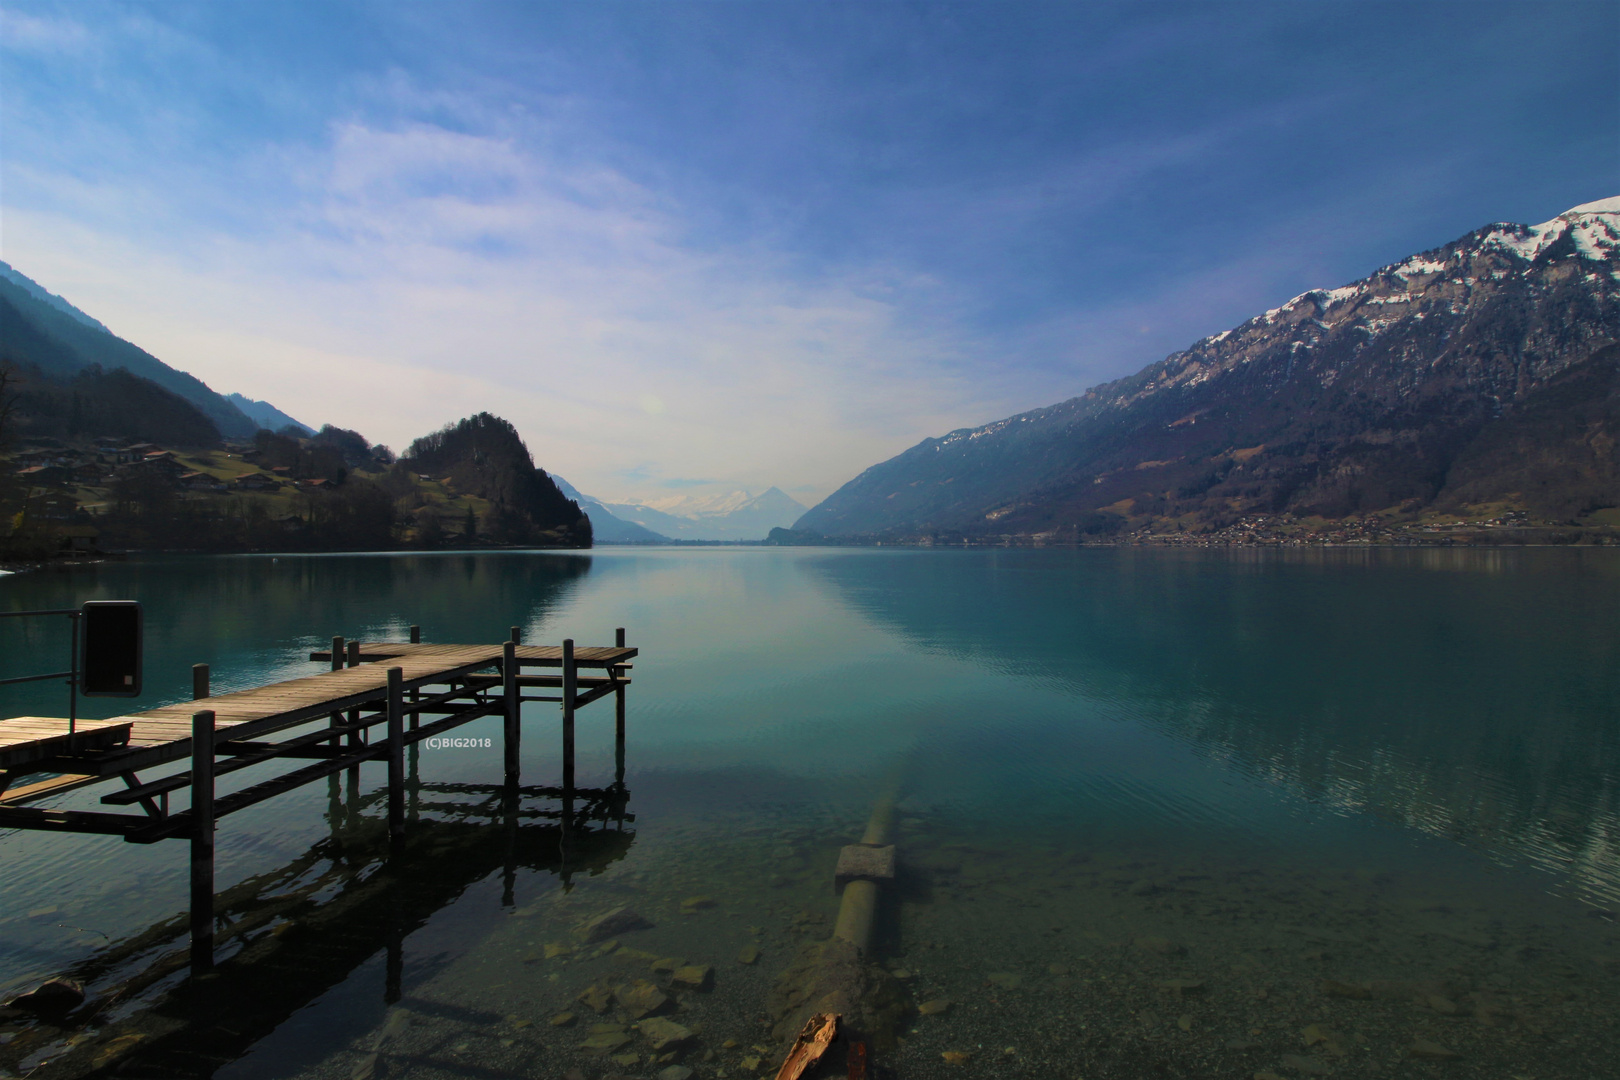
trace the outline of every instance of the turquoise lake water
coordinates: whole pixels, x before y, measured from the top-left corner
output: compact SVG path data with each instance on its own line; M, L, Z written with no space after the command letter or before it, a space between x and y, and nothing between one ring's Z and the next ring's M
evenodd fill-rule
M0 831L0 997L64 971L80 975L104 1009L61 1028L0 1019L0 1069L19 1074L262 1077L655 1075L671 1067L721 1079L775 1073L781 976L804 946L825 938L837 906L831 868L884 790L899 793L901 876L884 911L877 961L908 1006L878 1064L908 1076L1608 1075L1620 966L1620 552L1571 550L979 550L610 548L587 552L157 558L0 578L0 608L21 609L134 597L147 609L147 693L137 702L86 702L89 716L189 699L191 664L210 663L216 692L321 670L305 658L335 635L373 640L500 641L517 624L528 642L610 644L616 626L640 649L629 697L626 781L632 818L564 851L538 818L507 826L489 806L457 816L422 801L412 855L392 866L376 846L380 762L336 802L323 782L221 821L218 889L254 882L224 909L255 927L223 942L218 1001L234 1001L231 1020L202 1016L181 974L139 975L183 942L187 846ZM499 724L490 719L461 730L491 746L421 751L417 776L440 793L500 782ZM661 1050L613 1003L596 1012L589 995L641 980L661 987L689 1037ZM67 650L64 625L0 622L0 678L49 668ZM556 707L525 707L524 782L557 783ZM580 784L613 780L612 704L580 712ZM587 950L569 932L584 917L626 903L654 925ZM62 715L60 687L0 689L4 715ZM670 958L713 967L711 987L688 991L652 962ZM302 890L309 898L254 924L255 905ZM97 809L96 795L79 791L47 805Z

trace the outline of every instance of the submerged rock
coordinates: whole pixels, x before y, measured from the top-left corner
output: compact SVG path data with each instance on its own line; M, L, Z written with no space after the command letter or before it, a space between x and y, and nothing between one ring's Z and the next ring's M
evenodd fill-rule
M622 906L605 912L580 924L574 931L577 937L588 944L605 941L620 934L652 928L653 924L628 907Z
M673 973L672 980L674 984L694 989L706 991L712 988L713 980L713 968L707 965L688 965L676 969Z
M631 1037L623 1031L605 1031L591 1034L580 1044L580 1048L589 1051L606 1052L618 1049L631 1041Z
M742 948L737 955L738 962L745 965L751 965L757 962L760 955L760 950L755 946L749 945Z
M607 989L596 985L587 988L579 994L577 999L593 1011L599 1014L605 1012L612 1002L613 996Z
M650 1043L654 1053L660 1053L690 1041L694 1033L685 1026L667 1018L653 1017L637 1023L637 1028Z
M672 1004L672 1000L655 985L645 980L637 980L632 983L617 988L614 992L614 998L623 1009L634 1019L639 1019L661 1011Z
M85 997L82 985L72 979L58 978L47 981L29 993L20 996L7 1003L10 1007L41 1015L58 1015L69 1011L83 1002Z
M1327 1052L1336 1056L1346 1056L1348 1052L1345 1047L1345 1038L1333 1029L1317 1024L1310 1024L1300 1032L1304 1043L1307 1047L1319 1046Z
M1431 1040L1416 1037L1407 1052L1409 1057L1425 1060L1455 1060L1461 1057L1459 1053Z
M953 1004L949 999L931 999L921 1004L918 1008L919 1015L941 1015L949 1011Z
M1428 994L1425 999L1426 1004L1434 1011L1443 1015L1452 1016L1458 1015L1461 1010L1455 1003L1445 996L1438 994Z

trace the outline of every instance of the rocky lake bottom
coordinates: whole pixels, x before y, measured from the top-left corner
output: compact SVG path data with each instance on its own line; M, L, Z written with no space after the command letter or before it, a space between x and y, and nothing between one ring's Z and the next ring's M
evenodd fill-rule
M903 989L907 1007L894 1048L873 1058L878 1068L903 1077L1027 1076L1032 1077L1598 1077L1610 1074L1620 941L1613 913L1550 897L1523 883L1442 882L1394 870L1267 865L1219 852L1095 850L1080 844L1036 844L907 815L900 824L901 873L885 904L876 958ZM219 1076L238 1080L270 1075L340 1080L374 1077L736 1078L774 1075L785 1046L770 1030L780 1017L780 977L804 946L827 938L839 904L831 882L839 845L860 833L859 819L835 816L819 823L687 823L565 889L537 874L518 888L523 895L456 957L411 965L400 1000L313 1055L303 1033L343 1003L317 1000ZM582 941L580 927L609 912L634 919L599 940Z

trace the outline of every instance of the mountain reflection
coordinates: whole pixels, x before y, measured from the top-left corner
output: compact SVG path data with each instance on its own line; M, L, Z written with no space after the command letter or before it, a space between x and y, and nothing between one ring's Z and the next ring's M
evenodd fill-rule
M1620 721L1620 552L1570 550L1359 550L1191 552L1142 549L1109 550L887 553L807 560L807 568L846 602L926 650L1063 687L1193 742L1209 756L1341 811L1367 814L1570 874L1588 897L1620 897Z
M508 552L159 558L79 568L70 573L23 574L6 583L4 602L8 610L61 608L99 599L136 599L145 607L146 692L139 701L88 701L82 715L109 715L190 697L190 667L197 662L214 666L216 692L265 682L265 649L286 649L291 669L279 678L313 672L301 653L336 633L350 638L404 640L409 624L421 625L426 640L448 642L504 641L509 626L527 627L561 605L592 570L590 555ZM0 620L0 677L49 670L48 664L66 659L68 626L65 619ZM67 705L60 686L7 687L4 704L7 715L34 713L56 715Z

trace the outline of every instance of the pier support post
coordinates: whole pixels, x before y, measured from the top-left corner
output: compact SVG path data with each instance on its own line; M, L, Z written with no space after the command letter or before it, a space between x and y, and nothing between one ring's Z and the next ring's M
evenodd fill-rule
M522 644L522 627L514 625L509 628L509 632L510 640L516 644Z
M195 975L211 970L213 966L214 929L214 851L215 847L214 780L215 713L209 710L195 713L192 718L192 801L190 943L191 970Z
M577 696L577 672L574 653L574 641L566 638L562 644L562 727L563 759L562 766L564 791L571 792L575 785L575 704Z
M357 818L359 813L360 766L356 764L348 768L348 810L351 818ZM352 640L347 643L347 665L350 669L360 667L360 655L361 645L358 640ZM347 745L349 749L357 751L365 745L365 740L360 730L356 729L349 732L347 738ZM361 717L361 710L357 708L349 710L348 719L351 725L358 724Z
M193 700L202 700L210 697L210 669L208 664L195 664L192 669L193 679Z
M408 752L408 760L409 820L413 823L419 820L419 801L420 790L419 767L420 743L411 742ZM407 724L409 730L413 732L418 729L420 722L420 712L414 710L410 712ZM410 626L409 640L411 644L421 644L421 627L414 624ZM420 689L414 686L409 692L409 700L414 706L420 699Z
M502 664L504 723L505 778L508 784L516 784L520 774L520 717L521 703L515 640L509 640L504 644Z
M626 727L626 688L622 683L615 689L615 782L621 786L624 782ZM626 648L626 631L621 627L615 631L615 644L617 648Z
M341 778L336 772L328 777L329 822L335 837L339 827L342 813L341 796ZM343 667L344 640L343 636L333 636L330 645L330 670L337 671ZM334 727L341 723L341 713L332 713L329 718L329 726ZM339 739L334 736L327 744L335 751L339 745Z
M388 749L387 764L389 833L391 843L397 845L403 840L405 820L404 761L404 700L402 667L390 667L387 672L387 729Z

